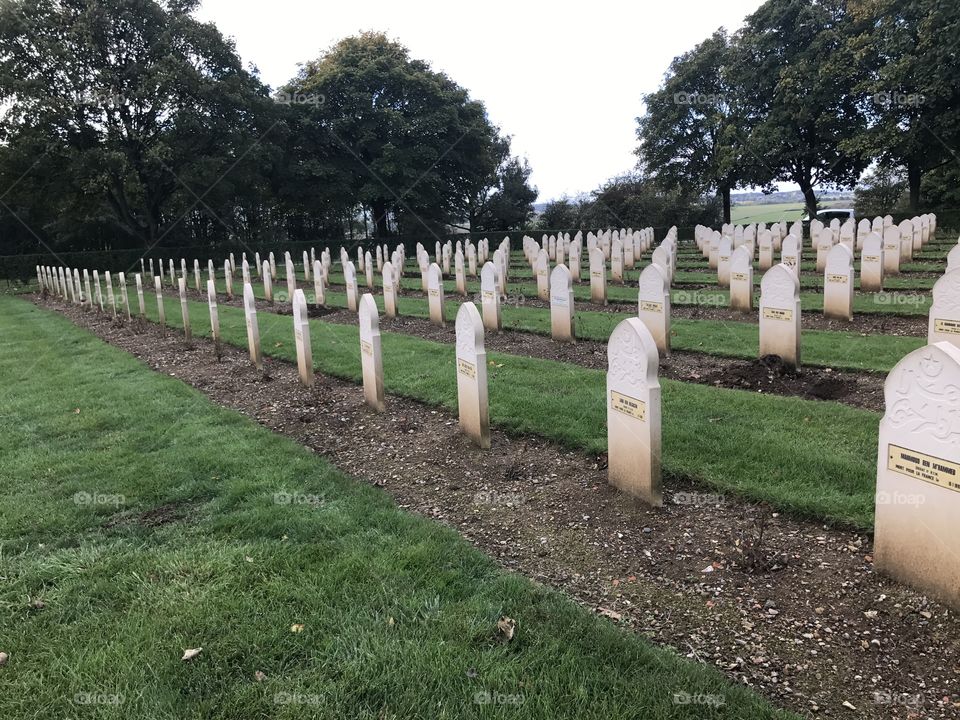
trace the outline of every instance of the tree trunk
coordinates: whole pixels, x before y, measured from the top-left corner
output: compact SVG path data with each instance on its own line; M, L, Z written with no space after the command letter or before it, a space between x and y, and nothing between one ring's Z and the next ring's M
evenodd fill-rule
M720 188L723 206L723 222L728 225L731 221L731 191L729 187L724 186Z
M376 239L386 238L389 234L389 229L387 219L387 210L386 201L382 199L377 199L372 204L372 209L375 232Z
M919 162L914 159L910 159L907 164L909 191L909 204L912 212L918 212L920 204L920 187L923 172Z
M807 213L810 219L814 219L816 217L818 204L817 198L812 185L808 182L800 182L799 185L805 201L805 205Z

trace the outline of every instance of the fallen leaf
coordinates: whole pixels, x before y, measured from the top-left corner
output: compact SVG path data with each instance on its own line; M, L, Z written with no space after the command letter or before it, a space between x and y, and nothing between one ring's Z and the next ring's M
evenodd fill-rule
M601 607L597 609L598 613L615 621L619 621L622 617L621 614L609 609Z
M514 637L516 625L516 621L504 615L497 623L497 628L507 643Z
M304 624L297 623L290 626L290 631L293 633L302 633L305 627Z
M245 562L249 563L253 563L254 562L253 558L249 556L245 556L244 558Z
M192 649L185 649L181 661L189 661L195 658L202 652L203 648L194 648Z
M388 619L388 626L392 627L395 625L395 621L393 617L391 615Z
M8 653L4 652L0 652L0 667L4 666L8 661L9 657Z
M79 414L81 413L81 409L80 408L76 408L73 412L75 413L73 414Z
M254 675L256 682L262 682L267 678L266 674L259 670L257 670Z
M856 708L853 704L848 701L843 701L842 706L848 709L852 710L856 710Z

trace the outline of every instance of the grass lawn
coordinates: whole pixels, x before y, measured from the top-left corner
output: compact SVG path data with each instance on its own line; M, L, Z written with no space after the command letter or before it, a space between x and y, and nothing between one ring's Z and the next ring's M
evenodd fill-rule
M0 715L19 720L49 718L408 718L413 717L612 718L627 712L648 718L787 718L706 666L696 665L592 615L561 595L499 569L450 529L399 511L384 493L353 481L304 449L231 411L217 407L184 383L150 371L126 353L108 346L62 318L6 296L0 299L0 368L7 381L0 390L4 482L0 483L0 577L0 650L11 655L1 672ZM723 706L674 705L673 692L719 696ZM517 636L509 644L496 640L496 620L505 615L517 620ZM280 491L317 497L316 504L278 504L273 496ZM159 508L175 515L170 523L150 525L141 519ZM191 662L180 661L185 647L204 650Z
M835 403L790 398L663 380L663 466L666 477L688 477L708 487L769 503L794 514L868 529L872 527L878 414ZM489 352L490 411L492 424L516 433L533 433L588 452L605 452L605 372L566 363ZM384 332L383 341L385 385L387 392L456 410L456 381L453 346L406 335ZM310 321L314 366L322 372L360 383L360 352L357 327L328 323L315 319ZM272 314L261 309L258 314L264 353L295 363L291 317ZM219 307L223 341L246 348L246 324L240 308ZM206 303L190 302L193 333L209 335L209 319ZM167 323L180 324L179 301L165 298ZM149 297L147 310L149 318L157 318L154 299Z

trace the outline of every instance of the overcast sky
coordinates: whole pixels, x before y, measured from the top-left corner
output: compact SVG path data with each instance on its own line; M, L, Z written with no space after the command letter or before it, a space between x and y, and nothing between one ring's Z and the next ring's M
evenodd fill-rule
M198 17L214 22L222 33L234 39L243 62L256 64L265 83L277 88L295 75L298 63L316 57L340 38L366 30L382 31L407 46L414 57L426 60L485 103L492 121L513 138L513 153L529 158L541 201L592 190L603 181L634 166L635 118L643 112L642 95L657 88L670 61L722 26L733 31L761 4L761 0L649 0L630 4L611 0L587 1L574 10L559 3L489 0L476 5L428 1L350 0L336 3L301 0L204 0Z

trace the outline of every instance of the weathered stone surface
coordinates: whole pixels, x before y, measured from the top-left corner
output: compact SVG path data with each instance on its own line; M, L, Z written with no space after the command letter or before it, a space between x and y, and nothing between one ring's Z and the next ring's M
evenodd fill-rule
M490 448L490 443L487 374L487 365L484 344L484 325L476 306L470 301L461 305L458 311L455 324L456 334L456 352L459 422L461 430L481 448Z

